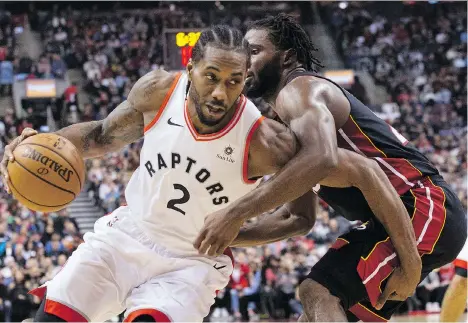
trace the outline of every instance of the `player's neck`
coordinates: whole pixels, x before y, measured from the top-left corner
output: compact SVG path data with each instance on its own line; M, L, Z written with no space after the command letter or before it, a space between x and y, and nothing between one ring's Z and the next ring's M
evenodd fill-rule
M190 121L198 134L210 134L218 132L224 128L231 120L236 112L238 107L238 103L241 98L239 97L234 105L223 118L222 120L215 125L209 126L203 123L200 119L196 110L195 105L189 96L187 99L187 109L189 121Z

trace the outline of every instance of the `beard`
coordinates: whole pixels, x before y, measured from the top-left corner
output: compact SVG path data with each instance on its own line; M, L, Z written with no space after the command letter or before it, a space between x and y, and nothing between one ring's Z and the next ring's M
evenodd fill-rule
M194 103L197 115L201 123L207 126L211 127L216 125L223 120L224 116L218 119L214 119L204 114L202 106L200 102L200 96L193 82L191 82L189 89L189 95L193 102ZM212 105L222 105L217 102Z
M252 98L267 97L275 92L278 86L281 79L281 72L280 55L278 52L269 62L265 63L262 69L258 71L257 75L252 82L248 87L245 92L247 96Z

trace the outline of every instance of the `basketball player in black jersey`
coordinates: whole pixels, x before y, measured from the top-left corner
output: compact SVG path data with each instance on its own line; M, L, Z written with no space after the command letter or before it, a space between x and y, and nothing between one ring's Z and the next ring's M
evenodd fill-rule
M232 204L228 208L209 215L195 244L201 252L220 250L232 240L232 245L243 246L266 243L288 235L293 225L279 219L274 223L266 216L257 225L243 227L237 236L239 219L246 220L297 198L321 182L322 186L316 189L317 195L349 220L362 220L364 224L339 238L329 251L313 268L307 279L300 285L300 295L305 313L301 321L386 321L414 290L413 276L422 279L431 271L453 260L462 248L467 236L465 215L459 199L432 164L401 135L351 94L329 80L316 75L316 68L321 63L312 56L315 49L308 35L290 16L281 15L254 22L245 36L251 47L251 66L247 82L249 96L260 96L268 102L281 120L292 129L301 145L301 150L287 165L267 182ZM332 187L334 183L323 184L323 180L335 171L339 162L337 148L347 149L377 162L391 183L389 190L396 189L409 214L405 226L398 227L395 214L390 214L384 221L371 209L362 192L355 187Z

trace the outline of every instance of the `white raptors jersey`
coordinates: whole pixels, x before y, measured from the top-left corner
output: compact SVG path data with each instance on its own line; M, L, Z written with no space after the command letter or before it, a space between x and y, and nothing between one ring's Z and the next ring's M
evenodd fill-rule
M231 202L246 194L257 186L258 181L249 181L247 177L247 160L251 137L263 118L255 105L242 95L234 107L236 111L231 121L218 133L199 135L190 121L185 101L188 78L185 74L178 74L155 118L145 129L144 143L140 154L140 165L133 175L126 189L126 198L132 217L136 223L148 236L170 252L189 255L197 252L193 247L193 243L201 229L208 214L225 207Z

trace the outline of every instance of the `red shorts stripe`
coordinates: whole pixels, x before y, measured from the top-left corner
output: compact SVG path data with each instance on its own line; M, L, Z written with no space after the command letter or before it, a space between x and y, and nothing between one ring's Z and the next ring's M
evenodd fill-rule
M418 249L421 255L424 254L432 253L435 246L439 238L445 224L446 215L445 202L445 194L441 188L434 185L430 179L427 178L421 181L418 181L418 187L412 190L412 192L416 197L416 210L413 219L413 225L418 245Z
M459 259L456 259L453 263L455 267L458 267L466 270L468 269L468 265L467 261Z
M54 315L68 322L88 322L88 320L83 316L75 310L65 305L55 301L48 299L46 299L44 311L49 314Z
M444 226L446 216L445 203L445 195L442 189L434 185L428 177L422 181L418 181L418 186L411 190L411 192L415 198L415 209L412 218L412 222L418 245L418 250L420 255L431 253L440 236ZM362 257L358 264L357 270L366 288L371 304L374 306L381 292L380 287L382 283L399 263L397 255L390 239L378 242L372 250L366 257Z
M358 319L364 322L387 322L388 320L382 317L370 310L366 307L359 303L357 303L348 310L353 313Z
M168 316L164 313L160 311L153 309L141 309L132 312L125 318L124 322L133 322L138 316L143 315L150 315L157 322L172 322Z
M398 266L399 262L398 258L395 252L394 248L390 239L384 241L380 241L369 255L365 258L362 257L358 264L357 271L365 286L371 303L375 305L378 298L381 293L380 288L381 283L390 275L394 268Z
M47 291L47 285L44 284L28 292L28 294L30 294L38 297L42 300L45 296ZM68 258L67 260L57 273L57 274L67 265L68 261Z

